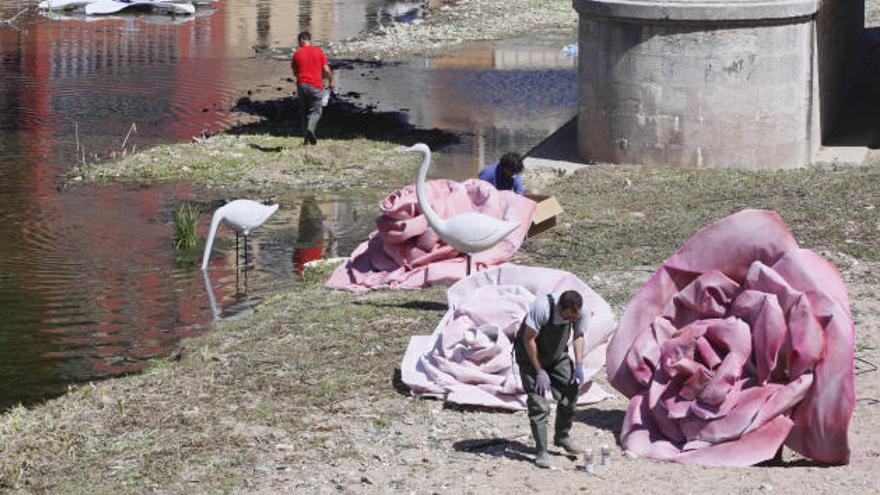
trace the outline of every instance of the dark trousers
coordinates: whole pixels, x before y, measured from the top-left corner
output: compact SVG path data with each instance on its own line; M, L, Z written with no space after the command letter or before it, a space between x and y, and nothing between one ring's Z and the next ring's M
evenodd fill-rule
M303 135L305 136L307 130L314 133L322 114L322 108L321 101L323 94L323 90L307 85L297 84L297 92L299 100Z
M561 439L569 436L573 421L578 395L578 385L570 383L572 372L572 361L567 355L555 362L544 367L550 378L552 396L557 402L554 439ZM519 366L523 387L527 395L528 414L532 431L536 444L536 448L539 452L547 450L547 426L550 410L549 402L545 397L535 392L536 372L530 363L520 363Z

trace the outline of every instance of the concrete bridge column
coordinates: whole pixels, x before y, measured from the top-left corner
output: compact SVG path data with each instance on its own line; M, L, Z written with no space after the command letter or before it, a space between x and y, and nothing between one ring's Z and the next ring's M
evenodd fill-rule
M836 111L829 102L842 103L852 77L853 53L858 53L863 17L856 19L857 7L837 7L837 13L853 11L847 16L825 16L835 27L817 26L818 0L572 0L579 15L579 78L578 151L583 159L617 163L666 164L689 166L729 166L747 168L792 168L809 162ZM851 0L825 0L825 5L857 5Z

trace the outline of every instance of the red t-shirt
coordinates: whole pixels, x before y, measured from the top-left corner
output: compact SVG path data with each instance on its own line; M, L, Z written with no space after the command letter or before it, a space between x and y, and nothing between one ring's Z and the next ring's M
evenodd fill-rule
M324 89L322 68L328 63L324 50L311 44L297 49L293 55L291 65L298 84L305 84L320 89Z

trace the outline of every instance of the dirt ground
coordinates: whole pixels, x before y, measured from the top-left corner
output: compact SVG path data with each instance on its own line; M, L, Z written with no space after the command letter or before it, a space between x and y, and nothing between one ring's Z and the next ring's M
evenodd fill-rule
M624 455L615 444L627 403L621 395L578 411L573 434L577 441L597 452L603 443L612 446L611 466L596 466L593 475L580 469L583 459L574 459L557 452L550 472L532 466L532 443L525 413L495 413L444 408L439 401L391 398L370 405L354 399L339 405L346 413L328 418L329 434L314 457L290 466L290 472L274 473L261 490L267 493L292 487L303 493L484 493L488 489L507 491L620 493L878 493L877 473L880 468L880 401L880 375L872 363L880 363L880 303L877 299L879 263L856 263L845 275L857 320L860 350L857 365L858 400L851 427L852 463L844 467L822 467L785 448L783 465L745 468L715 468L687 465L673 465ZM648 269L595 274L595 287L612 283L633 292L649 275ZM340 457L339 452L347 447L357 450L357 458ZM376 422L390 414L400 416L377 427Z

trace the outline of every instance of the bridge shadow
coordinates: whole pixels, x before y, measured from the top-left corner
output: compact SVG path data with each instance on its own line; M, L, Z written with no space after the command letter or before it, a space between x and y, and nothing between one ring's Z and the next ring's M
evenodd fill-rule
M874 150L880 149L880 27L865 28L864 37L864 53L860 73L852 88L845 108L837 119L832 132L823 142L823 146L862 146Z
M374 105L363 105L355 102L361 95L352 92L340 95L334 95L324 110L316 132L319 139L351 139L362 138L392 142L404 145L411 145L417 142L423 142L436 149L460 142L459 135L438 129L428 129L418 128L408 122L408 114L401 112L379 112ZM296 95L292 95L268 100L253 100L248 97L239 98L232 110L248 114L260 118L255 122L237 125L226 132L233 134L265 134L284 137L302 137L300 110L300 102ZM334 68L360 64L370 64L370 62L354 60L334 61ZM296 88L291 82L291 92Z

